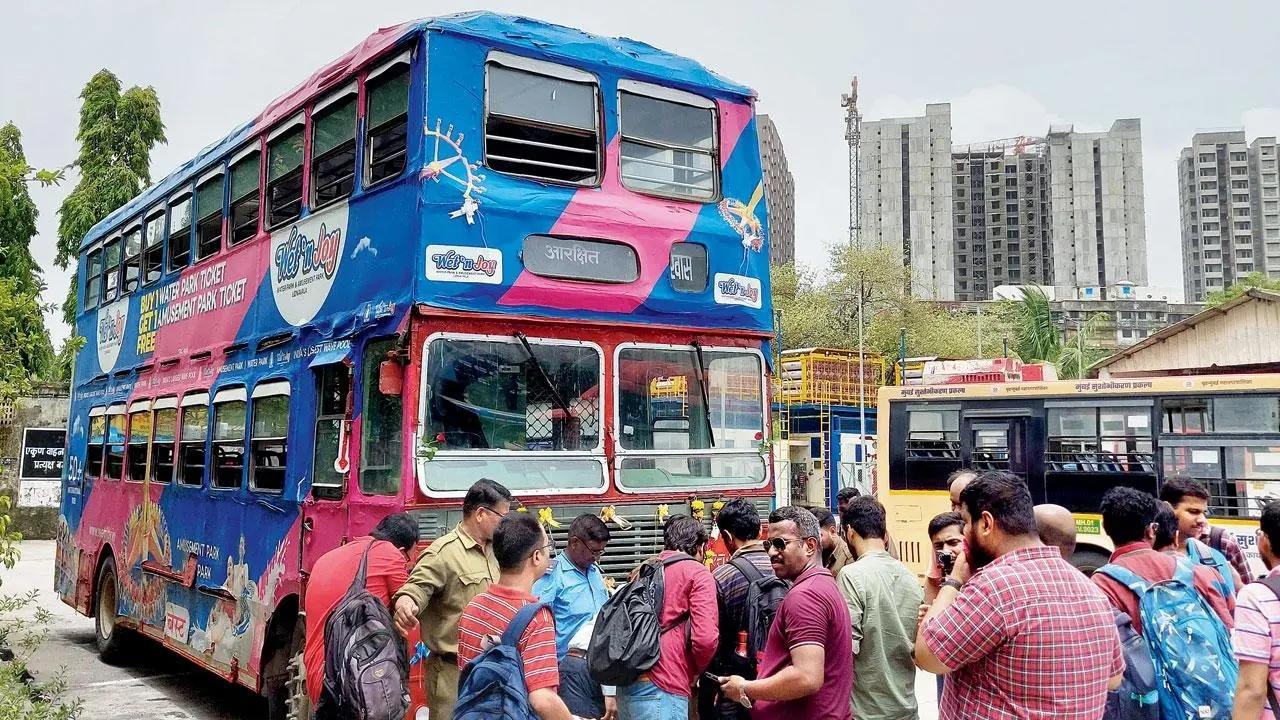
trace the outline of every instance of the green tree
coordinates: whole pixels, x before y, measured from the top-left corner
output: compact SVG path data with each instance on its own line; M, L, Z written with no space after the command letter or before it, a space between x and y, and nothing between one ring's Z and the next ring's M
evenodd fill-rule
M153 87L132 87L122 92L119 78L104 68L91 78L80 95L82 100L77 137L80 147L75 166L79 173L79 181L59 208L58 246L55 260L60 267L66 268L77 259L81 240L95 224L138 194L150 181L150 154L155 145L166 141L158 97ZM77 278L73 275L67 299L63 304L63 315L69 326L75 323Z
M38 295L40 288L24 288L18 280L0 277L0 400L9 400L25 391L34 379L48 375L54 368L56 361L42 314L46 308L40 303Z
M1270 279L1264 274L1256 271L1237 281L1224 290L1217 290L1209 292L1206 296L1206 307L1211 308L1219 306L1242 295L1248 290L1254 288L1280 292L1280 279Z
M1041 289L1034 287L1024 288L1022 299L1008 302L1001 311L1011 327L1013 338L1011 349L1022 362L1046 362L1054 364L1060 378L1068 379L1084 377L1092 365L1109 354L1099 346L1098 338L1108 325L1109 317L1104 313L1095 313L1089 316L1073 337L1064 340L1063 332L1053 321L1049 299Z
M28 191L28 180L32 171L26 160L19 129L11 122L0 127L0 187L0 277L14 280L22 290L40 287L40 271L30 249L31 240L37 233L38 210Z

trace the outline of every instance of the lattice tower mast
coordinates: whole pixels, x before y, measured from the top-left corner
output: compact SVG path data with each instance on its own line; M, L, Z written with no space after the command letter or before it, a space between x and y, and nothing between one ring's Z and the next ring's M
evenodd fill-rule
M850 93L841 95L841 106L846 109L845 116L846 125L845 138L849 146L849 230L849 241L852 246L861 247L861 185L859 172L860 154L861 115L858 109L858 79L855 74L852 80Z

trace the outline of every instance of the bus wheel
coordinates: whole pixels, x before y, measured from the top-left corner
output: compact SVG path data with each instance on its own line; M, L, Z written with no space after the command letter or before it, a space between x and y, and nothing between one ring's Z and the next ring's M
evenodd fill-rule
M117 624L118 617L117 613L119 593L119 585L114 557L107 557L99 570L96 587L97 591L95 606L95 636L97 649L102 660L109 664L119 664L125 660L125 652L129 637L129 630Z
M300 636L294 639L287 651L291 653L285 669L284 677L273 682L266 690L269 720L310 720L312 708L306 685L306 673L303 655L303 646Z
M1095 571L1108 563L1110 559L1108 555L1101 551L1090 549L1081 549L1074 552L1070 560L1071 564L1087 576L1091 576Z

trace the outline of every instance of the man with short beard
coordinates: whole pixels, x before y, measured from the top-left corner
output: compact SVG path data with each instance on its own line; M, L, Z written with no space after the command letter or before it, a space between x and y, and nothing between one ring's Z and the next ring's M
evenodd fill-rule
M1119 688L1125 664L1109 603L1092 583L1061 557L1058 549L1044 546L1038 536L1031 497L1024 480L1002 470L981 473L961 491L959 499L965 526L965 547L919 627L914 654L917 665L926 671L948 675L940 705L940 720L1095 720L1103 714L1108 689Z

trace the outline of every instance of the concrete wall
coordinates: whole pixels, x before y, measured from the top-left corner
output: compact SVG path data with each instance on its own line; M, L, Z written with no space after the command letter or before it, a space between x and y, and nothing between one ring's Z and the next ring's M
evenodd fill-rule
M23 438L22 429L28 427L66 427L69 415L69 395L66 386L40 386L26 397L19 398L10 406L0 407L0 492L12 498L16 507L11 513L15 524L13 529L29 539L50 539L55 536L58 511L57 507L20 507L17 502L19 489L18 481L19 459Z

